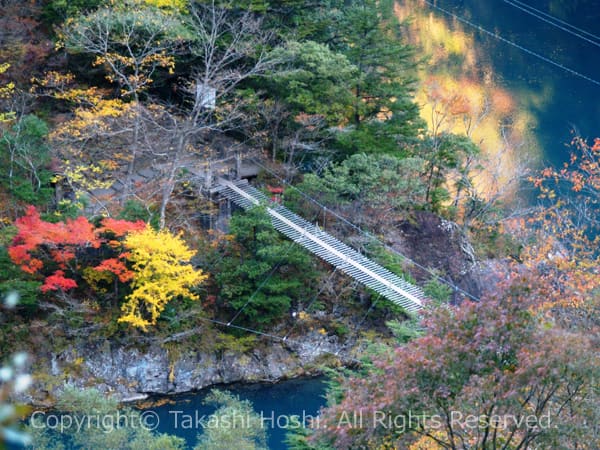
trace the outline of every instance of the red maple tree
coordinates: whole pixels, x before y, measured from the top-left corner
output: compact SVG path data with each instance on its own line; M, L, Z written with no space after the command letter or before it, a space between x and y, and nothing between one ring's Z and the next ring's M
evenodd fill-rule
M18 232L8 250L9 255L14 263L20 266L23 271L32 274L38 274L44 277L44 283L41 287L41 292L58 291L66 291L77 287L81 271L84 266L93 268L98 271L107 271L113 274L122 282L131 281L132 274L123 261L125 254L120 246L120 239L130 232L143 230L147 225L142 221L134 222L105 218L96 226L83 216L56 223L44 221L35 207L30 206L24 216L15 221Z

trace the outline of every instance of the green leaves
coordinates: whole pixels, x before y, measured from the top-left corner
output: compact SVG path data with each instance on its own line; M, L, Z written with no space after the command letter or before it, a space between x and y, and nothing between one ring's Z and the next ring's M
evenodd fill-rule
M40 205L47 203L53 192L51 185L52 174L49 170L50 157L49 148L46 141L48 130L46 123L34 115L26 115L17 119L11 128L0 132L0 183L16 200L31 204Z
M235 241L229 243L229 249L220 250L226 255L213 271L219 287L222 299L229 308L236 310L244 307L241 317L248 323L264 325L285 317L294 302L301 302L311 297L315 273L312 259L308 253L292 242L284 239L272 226L270 220L263 210L256 208L246 213L237 215L232 218L230 225Z
M214 425L206 427L204 433L200 436L195 450L228 450L232 449L245 450L267 450L267 434L261 416L254 411L251 403L246 400L242 400L228 392L214 389L206 398L205 403L219 407L208 419L208 424Z
M413 49L403 43L399 31L399 25L389 6L373 0L355 0L341 7L342 16L338 25L335 49L346 55L350 61L358 67L358 71L353 81L352 87L355 97L353 122L356 126L377 118L382 114L388 119L398 110L397 106L401 105L405 108L404 100L412 94L414 78L410 75L414 67ZM414 110L411 120L418 121L418 111Z
M427 187L426 200L434 210L439 210L443 204L450 199L448 176L452 171L456 173L454 186L449 186L455 191L455 206L458 206L458 202L461 196L461 191L465 190L472 184L469 178L470 172L475 167L470 167L474 157L480 154L480 149L469 137L450 133L442 133L431 138L424 147L422 154L426 162L425 169Z
M117 401L95 389L80 389L67 385L57 401L56 408L71 420L65 427L50 427L45 414L38 414L31 417L28 427L33 439L36 449L53 449L76 448L87 449L108 448L130 450L150 450L154 449L169 450L181 450L186 447L184 439L170 435L153 433L145 424L144 419L137 410L127 407L121 407ZM87 426L76 426L83 423Z
M67 50L76 53L84 53L95 57L94 65L106 67L107 79L117 84L124 89L123 94L135 95L152 84L154 75L158 68L174 70L174 56L179 48L184 42L193 40L194 36L181 15L161 9L157 7L129 0L109 7L102 8L66 21L61 31L61 37Z
M71 17L74 17L82 13L91 11L99 7L106 0L51 0L45 3L43 15L44 19L51 24L59 23Z
M350 81L355 75L357 71L356 66L352 65L344 55L334 52L326 45L312 41L299 42L291 41L286 44L284 48L277 49L274 53L275 58L288 62L283 67L279 67L271 76L276 90L296 111L305 113L323 115L329 124L334 125L344 121L349 115L352 110L353 95L350 89Z
M418 158L406 158L402 159L389 155L378 155L356 154L351 156L338 165L334 166L320 177L312 174L307 174L301 188L331 204L355 204L375 209L382 208L391 208L402 209L419 203L423 200L424 186L419 177L424 162Z

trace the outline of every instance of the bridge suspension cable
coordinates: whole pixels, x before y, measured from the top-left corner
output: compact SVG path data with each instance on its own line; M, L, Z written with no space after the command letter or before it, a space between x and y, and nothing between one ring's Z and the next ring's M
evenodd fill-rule
M279 231L321 258L403 308L410 312L414 312L422 308L425 295L420 288L411 284L390 271L372 261L361 254L290 211L285 206L266 206L266 211L269 215L275 228ZM239 186L222 178L218 183L226 188L220 192L246 210L269 202L266 196L246 183Z
M325 289L327 283L324 282L319 290L315 294L304 309L309 312L311 308ZM299 322L295 321L288 331L283 337L284 342L288 338L294 329L295 329ZM327 279L327 281L331 280L338 269L335 267L333 271L332 271Z
M286 338L251 328L232 324L214 319L203 317L198 317L199 320L221 326L251 333L279 342L289 344L291 343L296 344L300 347L306 343L302 340ZM343 357L345 359L353 362L356 364L361 365L366 362L348 355ZM340 353L339 350L335 352L324 349L323 353L329 354L333 356L340 357ZM320 343L319 346L312 346L313 349L317 349L321 347Z
M577 37L594 45L600 47L600 37L592 33L586 31L556 17L546 13L527 4L518 0L502 0L507 4L541 20L551 25ZM583 36L585 35L590 37Z
M285 259L283 259L274 265L267 275L261 282L242 307L238 309L236 313L228 323L228 325L232 325L239 316L243 311L252 301L262 288L270 279L281 265ZM293 240L288 245L283 255L284 257L288 255L294 244Z
M287 256L295 244L294 241L290 241L287 246L283 254L283 258L278 262L274 265L267 275L261 282L250 296L243 306L235 313L233 317L228 323L228 325L232 325L233 323L239 316L243 311L252 301L262 288L270 279L285 260L285 256Z
M555 66L571 74L586 80L600 87L600 81L568 67L551 59L514 42L484 28L452 12L440 7L428 0L422 0L432 8L441 12L484 33L493 37L498 40L517 48L528 54L537 58L547 63Z
M254 158L251 160L257 165L287 186L300 194L302 197L316 205L324 211L330 214L368 238L378 243L387 250L399 256L412 265L428 274L434 279L448 286L457 292L474 301L479 302L479 298L459 287L450 281L442 277L433 271L410 258L382 241L376 236L360 227L326 206L308 194L293 185L256 159Z

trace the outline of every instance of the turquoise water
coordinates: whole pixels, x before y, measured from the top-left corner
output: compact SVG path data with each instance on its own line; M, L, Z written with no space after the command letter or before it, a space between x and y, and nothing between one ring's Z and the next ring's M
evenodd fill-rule
M288 447L284 444L286 432L285 427L286 423L297 424L288 419L293 415L299 416L301 421L303 417L307 419L316 416L319 408L325 404L324 396L326 384L324 378L313 378L286 381L275 384L255 384L220 387L237 395L242 399L251 401L255 410L262 418L262 422L268 433L268 444L270 450L284 450ZM193 448L197 440L197 435L202 432L202 428L194 426L188 427L191 422L185 417L200 418L204 415L208 416L214 412L214 407L204 405L203 401L210 390L204 390L197 393L179 396L171 398L172 402L161 406L148 409L158 415L158 432L172 434L185 438L188 445Z
M437 16L456 22L467 31L474 33L478 47L477 51L479 60L493 67L494 80L517 95L521 107L531 111L538 123L533 131L541 146L543 161L558 164L568 159L569 151L567 144L571 141L573 128L585 138L600 137L600 21L600 2L596 0L561 1L555 0L427 0L433 4L474 25L469 25L430 6L430 10ZM518 48L474 27L479 26L508 40L526 49ZM525 50L537 54L582 75L578 76L533 55ZM546 22L554 20L555 26ZM570 29L570 33L561 28Z
M277 383L262 383L216 386L216 388L230 392L243 400L248 400L252 403L254 411L260 416L263 426L267 432L269 450L287 450L285 443L288 425L292 427L308 426L311 419L317 417L320 408L325 405L326 380L323 376L284 381ZM215 412L216 407L204 405L204 400L212 388L184 395L165 397L157 397L152 399L158 403L165 399L168 401L160 406L145 408L142 412L145 426L159 433L165 433L184 438L189 449L196 445L198 436L203 433L202 424L210 425L209 416ZM60 412L48 411L39 417L51 430L56 430L60 419ZM7 450L18 450L24 447L14 445L7 445ZM68 439L64 437L63 444L72 445ZM92 414L92 424L96 423ZM0 441L0 449L4 448Z

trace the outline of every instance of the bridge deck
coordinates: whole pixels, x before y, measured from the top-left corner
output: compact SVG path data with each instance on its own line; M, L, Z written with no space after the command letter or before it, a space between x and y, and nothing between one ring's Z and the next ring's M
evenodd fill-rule
M302 218L281 205L275 205L262 193L246 183L233 183L224 179L219 179L219 183L222 187L221 193L243 208L248 209L258 205L264 204L275 228L282 233L326 261L394 303L399 305L408 311L416 311L422 308L422 302L426 298L422 290L396 275Z

